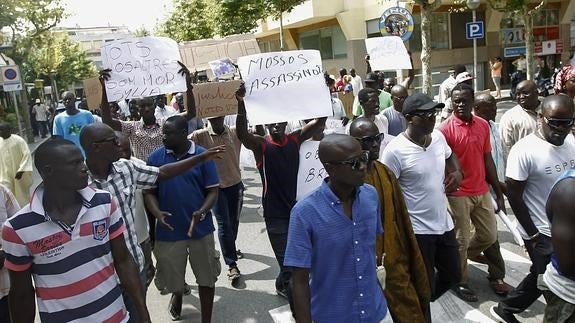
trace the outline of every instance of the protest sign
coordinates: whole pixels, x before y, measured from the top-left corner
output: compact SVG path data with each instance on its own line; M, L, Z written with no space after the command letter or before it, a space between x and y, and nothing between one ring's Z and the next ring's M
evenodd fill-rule
M180 51L184 64L191 70L205 70L210 68L209 63L211 61L217 60L223 57L227 57L234 62L240 57L260 53L260 50L254 35L236 35L217 40L211 39L191 41L186 42L180 47Z
M181 60L177 44L174 40L163 37L143 37L139 38L123 39L104 43L101 48L102 64L105 69L111 69L110 78L106 83L107 98L109 102L119 101L125 99L154 96L161 94L186 91L185 77L177 73L180 67L177 61Z
M325 129L324 134L331 134L336 133L341 134L345 134L345 127L342 120L335 119L331 118L327 118L325 126Z
M319 141L307 140L300 145L299 156L299 162L297 188L296 199L299 200L312 191L320 186L324 178L328 176L319 158L318 151L319 145Z
M235 97L235 92L241 84L241 81L238 80L234 81L205 83L194 85L193 91L195 97L197 118L203 118L236 114L237 114L237 101Z
M216 78L220 78L223 76L229 75L233 75L235 72L235 67L233 63L229 58L225 58L225 59L216 60L208 62L213 73Z
M246 86L246 95L244 99L248 118L251 124L255 125L296 120L301 120L327 116L333 114L330 94L323 75L320 52L316 50L301 50L295 51L273 52L241 57L238 60L239 69Z
M90 78L83 81L84 91L85 98L86 96L88 106L90 109L94 109L98 108L101 102L102 98L102 91L100 83L98 77Z
M397 36L388 36L384 37L366 38L365 43L367 51L370 56L369 62L372 70L377 71L405 69L412 69L412 67L409 55L402 39Z

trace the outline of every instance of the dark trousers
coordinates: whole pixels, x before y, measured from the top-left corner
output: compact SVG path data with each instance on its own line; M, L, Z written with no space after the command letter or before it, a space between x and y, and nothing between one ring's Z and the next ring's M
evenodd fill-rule
M461 271L459 263L459 246L455 236L454 230L452 230L440 235L430 234L417 234L415 235L425 264L431 291L431 301L435 301L447 291L461 280Z
M11 322L10 318L9 309L8 297L7 294L4 298L0 298L0 323L9 323Z
M218 236L224 260L227 266L235 266L237 259L236 241L238 233L240 215L243 203L243 195L244 187L242 182L227 188L220 188L217 201L213 208L218 225Z
M550 261L553 250L551 238L541 234L536 244L529 240L525 240L525 245L530 258L532 262L529 273L516 288L509 293L507 297L500 302L499 305L506 313L518 313L522 312L526 309L540 297L542 293L537 287L538 275L543 274Z
M265 218L266 228L270 242L280 269L280 271L276 279L276 289L280 291L287 291L289 288L289 283L291 276L291 271L283 265L284 261L285 252L287 245L289 218Z
M37 125L41 138L45 138L47 136L48 132L48 126L47 121L37 121Z
M505 271L505 264L503 258L501 254L499 241L497 239L496 242L489 247L483 251L483 253L487 261L488 269L488 279L491 281L501 279L502 281L505 277L506 272Z

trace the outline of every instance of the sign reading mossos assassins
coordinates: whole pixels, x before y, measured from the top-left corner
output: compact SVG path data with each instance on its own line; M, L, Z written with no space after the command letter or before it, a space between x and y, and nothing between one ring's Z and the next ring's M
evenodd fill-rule
M399 36L404 42L410 39L414 29L414 20L412 15L407 9L400 7L393 7L384 11L379 21L379 26L382 36Z

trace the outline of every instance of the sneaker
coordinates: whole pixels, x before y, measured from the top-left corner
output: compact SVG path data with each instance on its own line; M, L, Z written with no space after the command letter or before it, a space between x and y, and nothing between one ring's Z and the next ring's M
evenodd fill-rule
M233 266L228 269L228 279L233 283L235 283L241 276L241 274L237 266Z
M498 305L493 305L490 309L490 313L498 322L503 323L519 323L520 321L516 319L514 315L511 313L507 313L497 304Z
M240 251L242 250L237 249L239 250L236 251L237 259L242 259L244 258L244 254Z
M502 296L506 296L513 288L509 284L505 283L502 279L497 279L495 280L490 280L489 283L491 287L495 294Z

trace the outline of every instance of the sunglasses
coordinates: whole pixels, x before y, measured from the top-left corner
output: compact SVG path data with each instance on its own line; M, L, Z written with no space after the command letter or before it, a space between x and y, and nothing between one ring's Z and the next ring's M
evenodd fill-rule
M108 138L93 142L93 144L111 143L113 143L115 145L119 146L119 139L115 136L113 137Z
M552 128L568 128L573 126L574 124L574 119L572 118L567 119L551 118L543 117L544 121L548 125Z
M356 137L355 139L359 141L363 148L364 147L370 147L374 144L372 143L381 143L384 137L384 133L380 133L374 136L367 136L359 138Z
M423 118L428 118L435 117L438 113L440 111L436 110L432 110L430 111L415 113L411 114L414 116L417 116Z
M361 155L342 161L333 161L328 163L330 164L341 165L345 165L350 166L354 170L358 170L360 169L362 165L367 165L367 164L369 160L369 153L368 151L364 151Z

